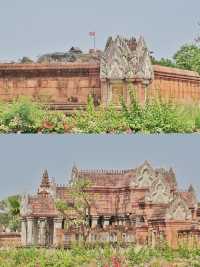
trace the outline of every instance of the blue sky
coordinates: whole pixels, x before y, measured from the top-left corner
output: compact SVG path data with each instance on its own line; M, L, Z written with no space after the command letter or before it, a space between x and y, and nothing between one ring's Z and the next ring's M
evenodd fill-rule
M184 43L193 41L196 36L200 33L200 27L197 25L200 20L200 0L156 0L150 1L142 0L138 1L134 0L126 0L122 1L116 0L86 0L82 1L60 0L41 0L0 0L0 61L9 60L16 60L24 56L35 57L47 52L62 51L68 50L73 45L78 46L84 50L88 50L92 45L87 32L93 31L97 31L97 44L98 48L103 49L108 36L118 34L126 36L138 35L143 34L150 49L154 51L157 57L171 57L179 47Z
M66 183L69 177L74 161L78 167L85 169L93 169L97 168L110 169L118 169L135 168L147 160L151 163L153 167L163 167L168 169L172 166L176 173L178 182L181 189L187 189L190 183L193 184L200 199L200 166L199 162L200 140L199 135L154 135L150 136L136 135L128 136L130 135L0 135L0 199L12 194L21 193L29 193L36 192L40 181L43 170L47 168L50 176L55 178L58 183Z

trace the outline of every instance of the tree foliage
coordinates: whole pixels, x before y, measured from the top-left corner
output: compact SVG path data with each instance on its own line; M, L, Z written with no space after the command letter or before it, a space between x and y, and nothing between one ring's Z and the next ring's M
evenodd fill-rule
M200 73L200 47L194 44L187 44L183 46L175 53L174 58L176 65L179 68L196 71L199 73Z
M62 216L66 219L66 229L70 229L71 227L76 228L81 231L83 235L84 240L85 242L89 233L89 232L91 212L91 206L93 201L92 199L92 195L88 193L88 190L91 184L89 180L87 179L74 179L71 183L69 188L69 192L70 198L68 201L58 200L56 204L57 209L61 212Z
M28 57L24 56L20 61L21 64L29 64L34 63L34 61Z
M4 228L8 228L12 231L15 231L20 229L20 208L21 196L17 195L13 195L15 196L10 196L1 202L1 206L4 211L4 213L1 213L0 216L0 226L1 224Z
M157 65L159 65L169 67L177 67L176 64L173 59L165 58L161 58L160 60L156 59L153 57L152 58L152 64Z

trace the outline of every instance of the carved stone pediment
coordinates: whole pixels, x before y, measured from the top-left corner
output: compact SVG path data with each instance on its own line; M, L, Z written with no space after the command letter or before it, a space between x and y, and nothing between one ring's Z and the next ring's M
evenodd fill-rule
M137 169L136 178L136 180L132 181L130 185L133 186L140 188L147 188L151 187L152 184L155 179L155 175L154 171L148 162L145 161L144 164Z
M153 182L150 188L149 194L146 197L146 201L150 201L155 204L166 204L170 202L172 200L172 196L170 192L170 188L169 186L164 179L165 178L161 175L159 175Z
M146 80L152 80L154 75L154 73L150 57L149 52L147 46L143 37L141 36L138 41L136 49L137 61L136 70L136 74L137 78L143 79Z
M32 209L30 204L29 203L29 196L27 195L25 195L22 197L20 209L20 214L22 217L30 215L32 213Z
M176 195L172 201L169 208L168 209L166 214L166 218L169 220L188 220L192 219L192 215L190 210L185 201L181 198L180 194L176 194Z
M139 78L145 80L149 80L153 79L153 70L152 66L151 61L147 47L143 38L140 38L138 42L133 38L129 40L118 36L114 41L111 37L109 38L104 52L101 58L100 69L100 78L103 79L118 80Z

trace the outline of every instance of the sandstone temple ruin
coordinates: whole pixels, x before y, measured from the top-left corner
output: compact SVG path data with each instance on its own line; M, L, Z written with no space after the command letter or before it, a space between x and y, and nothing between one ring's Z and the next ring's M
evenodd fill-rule
M176 247L179 241L194 242L200 242L200 211L194 189L191 185L188 190L183 192L178 189L175 173L172 169L153 168L146 160L142 165L133 169L121 170L81 170L74 166L71 173L71 182L75 179L89 179L92 185L87 189L92 198L90 223L89 225L90 231L87 241L90 242L120 242L144 245L147 244L154 246L162 241L166 241L171 246ZM23 197L21 209L22 225L22 245L27 246L35 245L42 246L64 247L68 242L81 240L81 232L74 230L66 230L65 226L65 220L60 212L56 209L55 202L58 198L70 203L69 185L57 185L54 180L50 179L46 170L43 175L36 195Z
M85 107L89 95L93 96L95 105L101 104L106 106L111 102L118 106L122 96L127 103L130 101L128 92L132 87L136 88L138 97L141 102L145 102L147 97L162 97L163 99L188 103L200 102L200 76L196 72L160 66L156 65L152 65L149 51L142 36L137 40L134 38L128 39L118 36L115 38L109 37L104 52L97 50L90 50L89 53L84 53L78 48L72 47L69 52L48 54L40 57L37 63L21 64L0 64L0 100L10 101L22 95L30 97L36 101L48 103L51 108L68 111Z

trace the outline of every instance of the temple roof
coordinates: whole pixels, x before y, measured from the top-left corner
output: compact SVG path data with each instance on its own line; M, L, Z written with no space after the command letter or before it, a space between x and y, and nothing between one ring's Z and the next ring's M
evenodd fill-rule
M130 186L132 182L133 183L136 182L142 168L148 168L152 170L154 174L152 174L155 178L160 175L163 175L165 181L166 181L172 190L176 187L176 179L175 174L171 168L168 172L168 170L162 168L158 169L153 169L150 164L146 161L142 164L142 165L134 169L118 170L105 170L101 169L97 170L79 170L77 167L73 168L72 172L72 176L76 177L80 179L81 178L89 179L92 183L93 186L102 187L117 187L117 188Z
M40 217L45 216L50 217L54 217L58 215L58 211L56 209L54 199L48 194L44 194L47 192L41 192L37 195L39 196L32 196L28 198L28 203L27 203L30 208L30 212L31 216L36 216Z
M90 180L94 186L111 187L119 187L128 186L131 180L132 179L136 177L136 170L132 169L133 170L80 170L78 173L78 177L81 178L85 178Z

